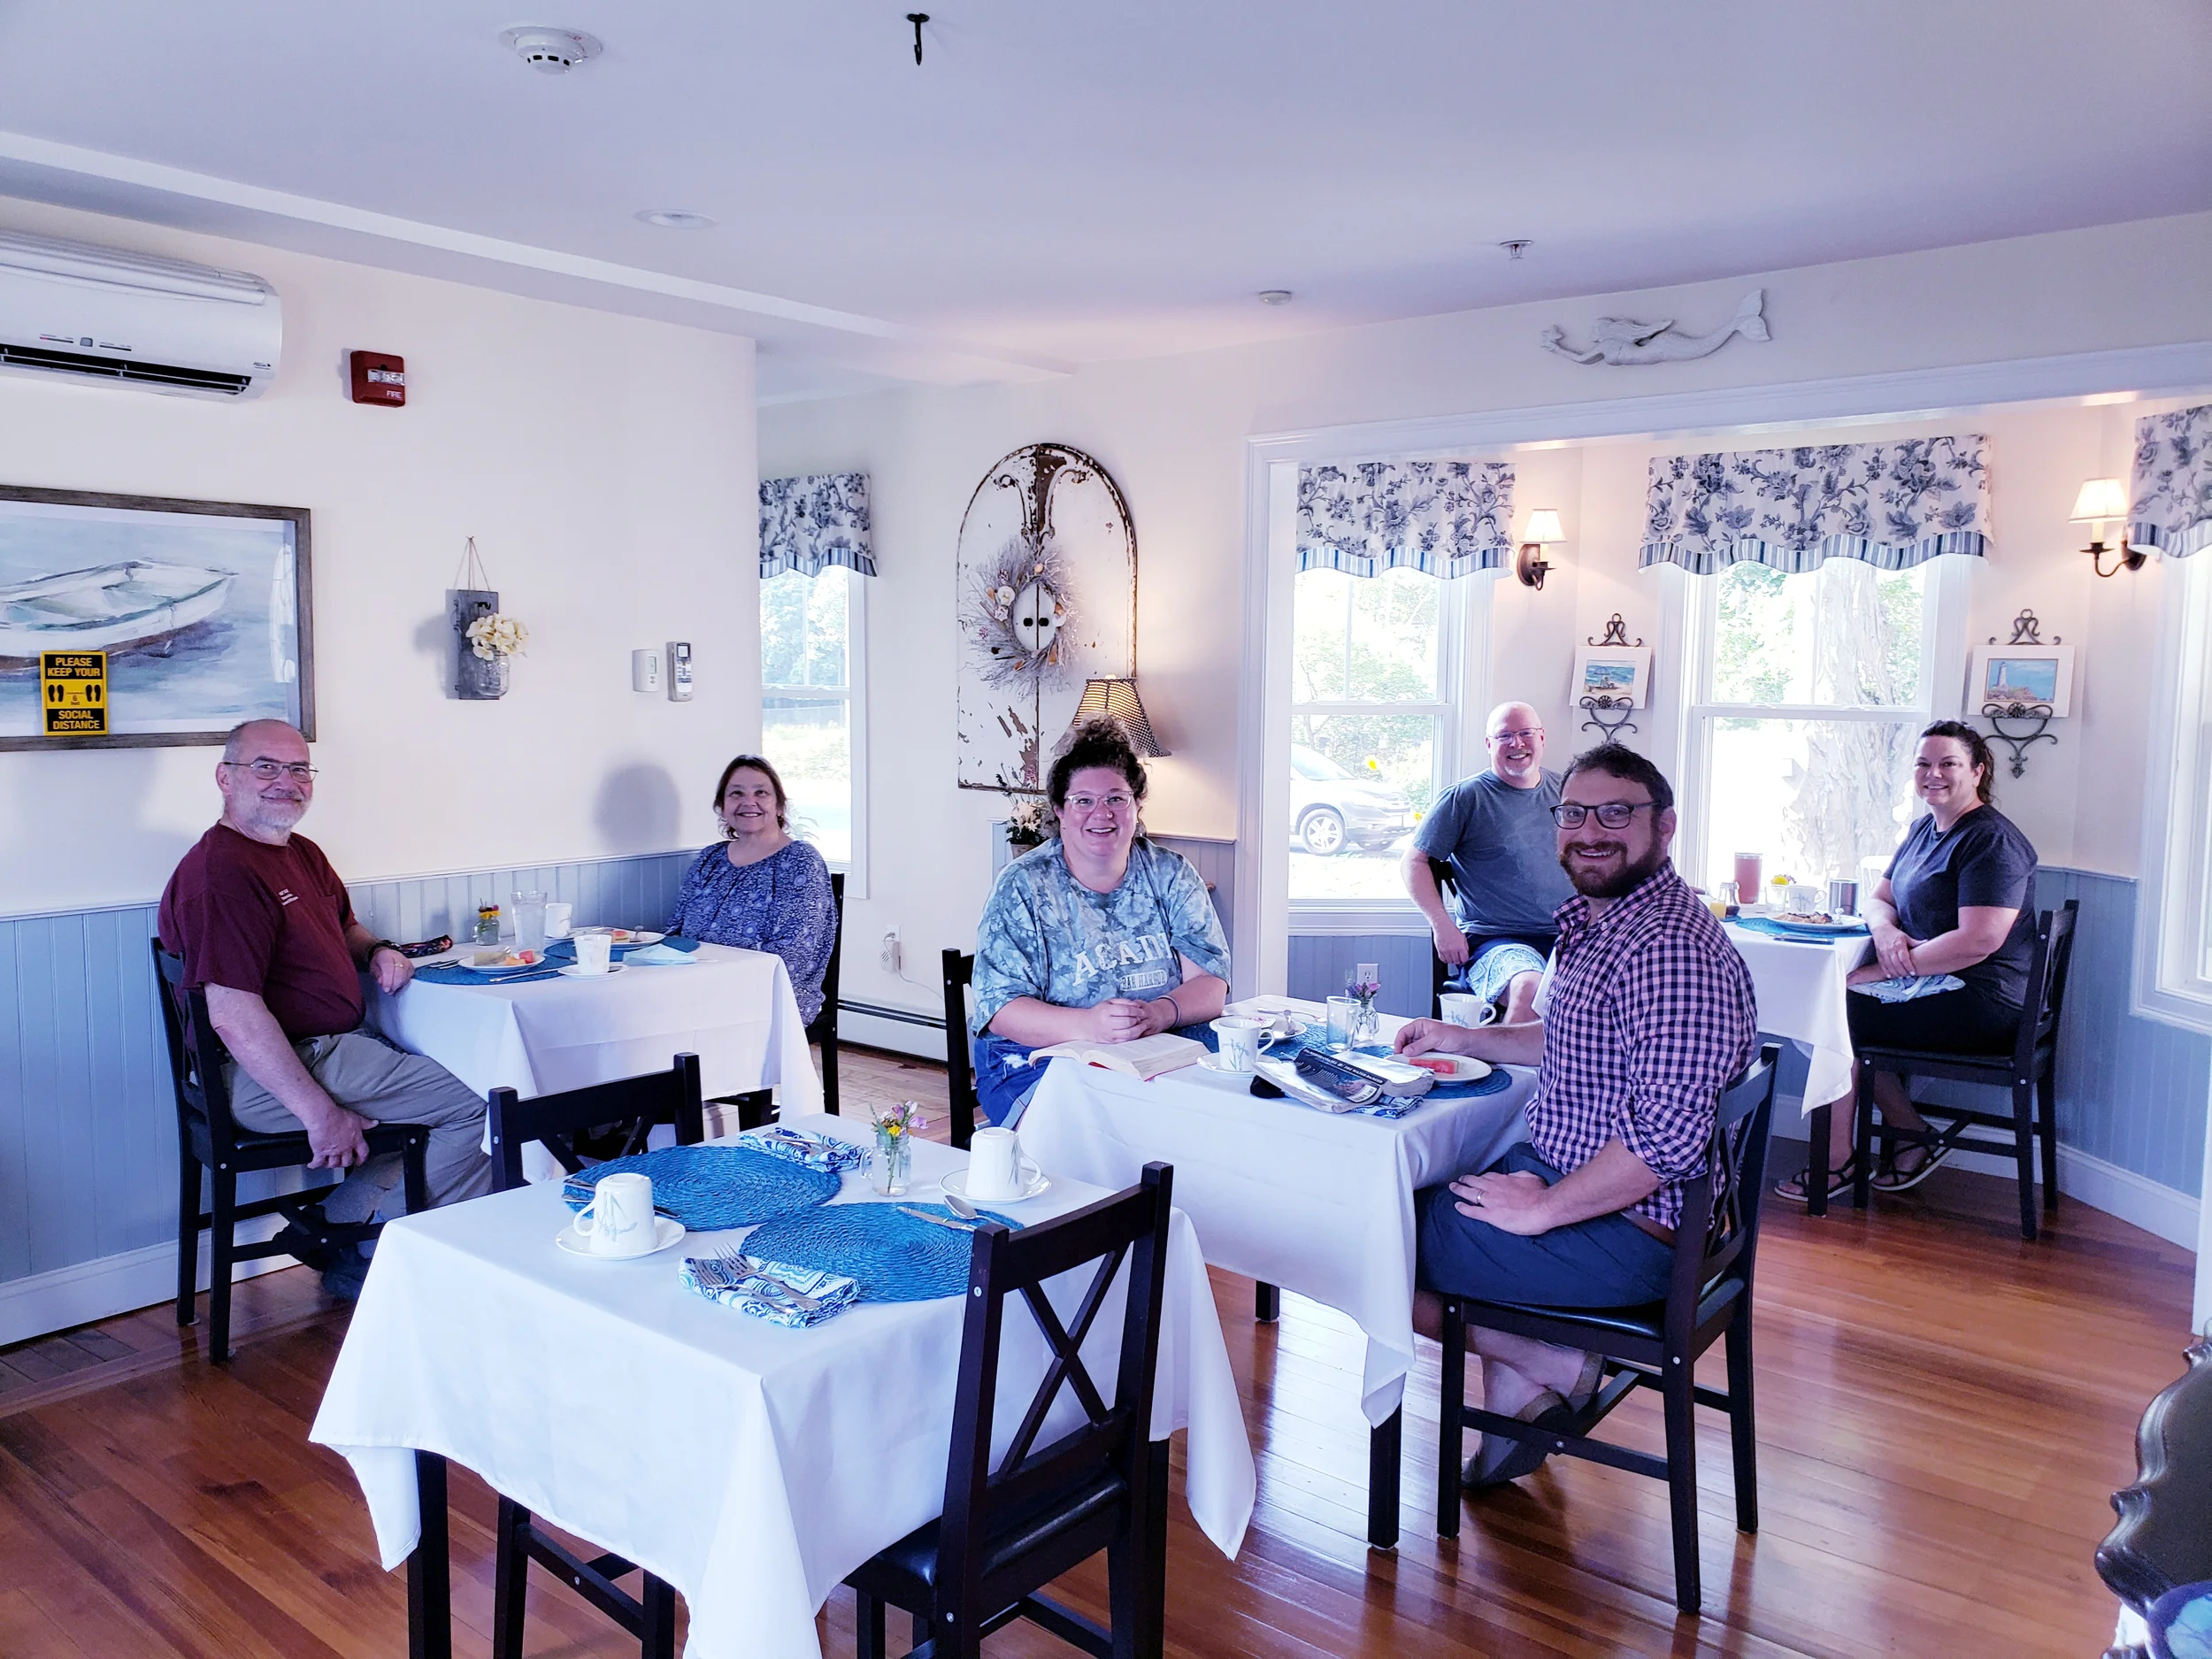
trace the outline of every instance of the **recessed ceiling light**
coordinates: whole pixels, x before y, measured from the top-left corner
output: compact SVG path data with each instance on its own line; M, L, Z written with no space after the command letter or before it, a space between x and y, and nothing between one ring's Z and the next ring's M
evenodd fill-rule
M547 74L561 74L602 52L601 42L588 34L565 28L529 25L503 30L500 40L534 68Z
M657 227L681 229L702 229L710 227L718 222L708 215L686 211L664 209L641 211L634 216L642 222Z
M1261 303L1271 306L1280 306L1289 303L1294 296L1291 290L1279 288L1260 291L1256 296Z

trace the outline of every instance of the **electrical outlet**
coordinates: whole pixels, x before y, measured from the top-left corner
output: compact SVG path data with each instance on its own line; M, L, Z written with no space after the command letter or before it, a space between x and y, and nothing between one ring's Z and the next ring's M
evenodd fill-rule
M902 949L898 929L894 927L886 930L882 935L879 959L882 969L887 972L896 973L902 971Z

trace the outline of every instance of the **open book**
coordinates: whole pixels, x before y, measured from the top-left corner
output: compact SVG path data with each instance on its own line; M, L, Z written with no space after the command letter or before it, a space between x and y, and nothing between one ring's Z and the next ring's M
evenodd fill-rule
M1041 1064L1055 1056L1068 1056L1082 1063L1119 1071L1142 1080L1196 1064L1207 1051L1202 1042L1170 1033L1162 1033L1148 1037L1117 1043L1071 1041L1033 1050L1032 1064Z

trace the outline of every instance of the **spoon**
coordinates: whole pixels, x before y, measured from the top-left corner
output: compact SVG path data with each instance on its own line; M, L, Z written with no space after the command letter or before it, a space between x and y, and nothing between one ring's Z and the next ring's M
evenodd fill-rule
M948 1189L942 1189L943 1202L956 1215L967 1221L976 1221L981 1218L980 1211L965 1199Z

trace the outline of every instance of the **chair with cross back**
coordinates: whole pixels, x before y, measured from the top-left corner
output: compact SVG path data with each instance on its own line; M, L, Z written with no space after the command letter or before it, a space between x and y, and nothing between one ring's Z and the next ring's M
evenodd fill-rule
M942 1513L848 1575L855 1594L857 1659L883 1659L887 1604L904 1609L913 1618L914 1659L976 1659L985 1637L1020 1617L1100 1659L1151 1659L1163 1650L1168 1445L1151 1439L1152 1406L1164 1300L1172 1169L1156 1162L1146 1165L1137 1186L1071 1213L1017 1232L989 1222L975 1228ZM992 1449L1009 1303L1025 1306L1049 1352L1043 1378L1003 1454L994 1464ZM1110 1626L1102 1626L1038 1593L1050 1581L1101 1551L1107 1553ZM1126 1264L1111 1402L1080 1354ZM1041 1448L1040 1432L1064 1390L1071 1394L1080 1421ZM1064 1316L1045 1288L1064 1274L1084 1288Z

